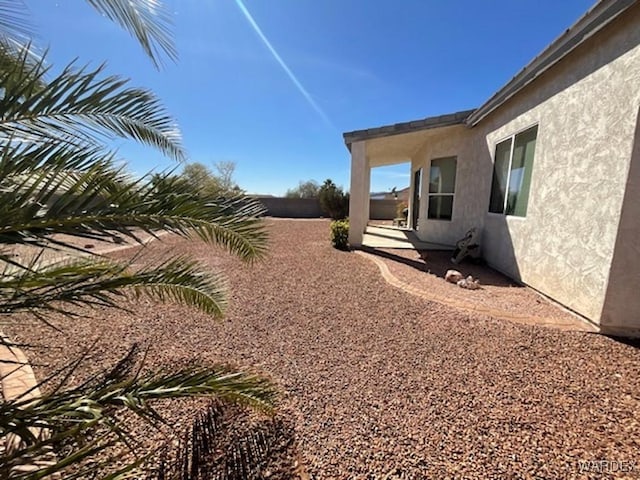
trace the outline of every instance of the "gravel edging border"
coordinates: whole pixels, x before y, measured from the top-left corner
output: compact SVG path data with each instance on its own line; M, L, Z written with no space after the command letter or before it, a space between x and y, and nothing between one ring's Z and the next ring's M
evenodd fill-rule
M31 402L42 396L34 372L26 356L21 349L13 345L7 336L0 333L0 374L1 396L4 402L16 400ZM40 458L34 459L32 463L12 468L11 473L23 474L36 471L54 464L57 461L53 452L48 452ZM5 453L10 453L24 447L23 443L18 435L10 433L0 440L0 450ZM35 438L47 438L49 433L46 428L40 428L30 427L29 429ZM61 479L60 475L52 473L51 478L55 480Z
M418 288L404 282L393 275L384 261L369 253L359 250L354 250L355 253L373 262L378 268L383 278L388 284L405 292L423 299L468 312L485 315L501 320L511 321L515 323L540 326L568 331L575 331L593 333L598 333L599 331L596 327L578 318L571 324L559 321L555 319L550 319L527 315L516 314L502 310L493 309L462 302L426 292L425 290Z
M12 343L6 335L0 333L1 338L0 351L0 381L2 398L6 401L14 400L21 398L26 400L38 398L41 394L33 371L26 356L21 349L14 345Z

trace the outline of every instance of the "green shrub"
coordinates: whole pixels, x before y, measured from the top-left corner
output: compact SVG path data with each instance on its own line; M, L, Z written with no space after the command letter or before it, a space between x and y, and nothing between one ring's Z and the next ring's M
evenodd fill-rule
M343 192L342 188L337 186L328 178L319 189L318 196L321 208L326 215L334 220L339 220L344 219L348 216L349 204L349 194Z
M342 250L348 250L349 221L345 219L346 220L338 220L331 222L331 237L332 245L336 248Z

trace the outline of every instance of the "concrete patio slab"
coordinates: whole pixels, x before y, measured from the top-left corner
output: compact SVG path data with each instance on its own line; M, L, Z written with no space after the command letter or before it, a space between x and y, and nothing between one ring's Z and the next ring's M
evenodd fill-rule
M372 248L410 249L419 250L454 250L453 246L439 244L420 241L412 230L402 228L383 226L367 226L363 237L362 246Z

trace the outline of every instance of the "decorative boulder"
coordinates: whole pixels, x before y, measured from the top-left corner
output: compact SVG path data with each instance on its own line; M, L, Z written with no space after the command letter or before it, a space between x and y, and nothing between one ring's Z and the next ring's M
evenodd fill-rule
M455 270L448 270L446 273L445 277L445 281L456 284L460 281L464 279L464 277L459 271Z
M474 290L480 288L479 281L474 279L470 274L467 278L460 279L457 283L457 285L462 288Z

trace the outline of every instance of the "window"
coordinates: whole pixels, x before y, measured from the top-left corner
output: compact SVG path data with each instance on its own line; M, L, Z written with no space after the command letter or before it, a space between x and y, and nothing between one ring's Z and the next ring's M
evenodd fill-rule
M456 157L435 159L431 160L429 187L428 204L428 219L448 220L452 220L452 215L456 173Z
M496 145L495 158L489 212L501 214L525 217L527 210L536 140L538 127L535 126Z

